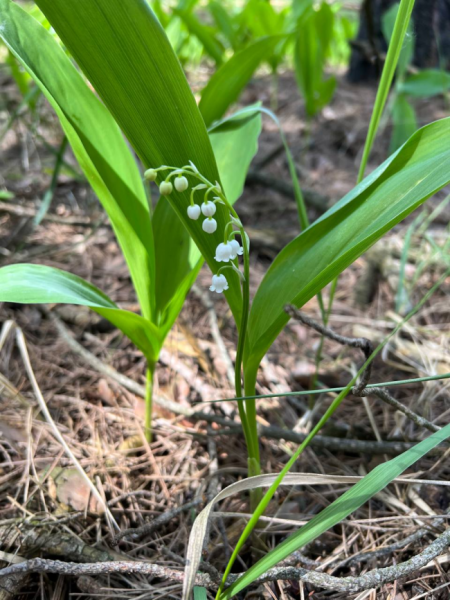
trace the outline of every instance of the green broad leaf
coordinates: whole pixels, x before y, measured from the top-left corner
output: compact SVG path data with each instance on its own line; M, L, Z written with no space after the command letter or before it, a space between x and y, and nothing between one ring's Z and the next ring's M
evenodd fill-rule
M219 180L219 174L206 128L186 78L165 34L158 21L145 0L36 0L39 6L115 118L147 168L166 164L178 167L187 165L190 159L205 177L212 182ZM216 246L223 240L224 228L230 217L224 206L219 206L215 217L218 223L217 231L211 235L203 233L201 219L194 221L187 219L186 213L189 202L189 192L180 193L174 192L168 200L213 271L218 270L214 258ZM237 323L239 324L242 304L239 278L230 271L227 277L230 289L225 294Z
M388 484L431 450L450 437L450 425L447 425L418 444L413 448L393 459L377 466L359 482L292 535L268 553L254 565L240 578L220 595L220 600L226 600L234 596L271 568L295 551L300 549L337 524L354 512L371 498L385 488Z
M395 99L392 108L391 116L393 124L393 129L390 144L390 153L394 152L402 145L417 131L418 125L415 111L413 107L407 99L404 94L398 94Z
M417 131L399 151L387 160L349 193L283 249L269 268L255 296L249 319L249 350L247 354L245 372L250 379L254 379L260 361L288 320L284 307L288 302L301 307L355 260L383 235L431 196L450 182L450 117L433 123Z
M181 309L186 295L195 280L203 262L200 252L192 241L182 221L175 216L172 207L164 198L160 198L153 216L156 263L156 305L157 323L167 331L171 328ZM248 168L258 149L258 138L262 129L261 115L256 112L250 115L231 117L214 129L209 134L218 167L223 188L229 201L233 204L242 193Z
M184 22L190 33L196 37L202 44L206 53L215 61L216 65L220 66L223 61L223 47L215 36L213 29L201 23L194 14L187 10L177 8L173 8L173 13L179 17Z
M235 53L211 78L202 92L199 107L206 125L210 126L213 122L223 117L228 108L236 101L259 65L270 57L276 48L285 37L281 35L273 35L260 38L242 50Z
M286 15L288 11L283 11L277 12L274 8L271 3L264 0L249 0L246 5L243 11L243 16L246 20L246 24L255 37L260 37L270 35L277 35L284 32Z
M422 98L430 97L445 93L450 90L450 74L442 70L437 70L430 69L426 70L423 70L416 74L408 76L406 80L400 84L400 91L403 93L413 97Z
M102 204L107 212L128 265L144 316L150 318L154 301L152 295L154 280L154 264L152 232L146 196L136 164L116 123L102 103L96 98L64 52L49 32L19 6L9 0L0 0L1 27L0 36L11 51L36 82L56 112L80 165Z
M157 362L161 346L160 334L155 326L148 320L134 313L118 308L113 301L96 287L76 275L48 266L29 264L15 264L0 268L0 302L11 302L23 304L29 304L64 303L87 306L108 320L125 334L144 354L152 362Z
M242 194L247 173L252 160L258 151L258 139L262 129L261 113L254 112L253 114L241 115L232 115L209 130L209 136L217 162L224 192L232 205ZM249 111L254 107L248 106Z

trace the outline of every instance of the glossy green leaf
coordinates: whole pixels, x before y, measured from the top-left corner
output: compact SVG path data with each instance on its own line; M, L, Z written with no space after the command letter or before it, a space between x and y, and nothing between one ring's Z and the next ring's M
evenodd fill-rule
M102 292L97 288L76 275L48 266L28 264L16 264L0 268L0 301L26 304L65 303L88 306L111 322L125 334L144 354L151 361L157 361L161 345L161 340L157 328L148 320L136 314L120 309Z
M1 29L0 35L5 43L37 83L51 104L59 118L80 165L107 212L128 264L144 316L150 317L153 303L152 292L154 281L154 264L152 232L147 202L139 171L116 123L104 106L90 90L81 76L49 32L15 3L8 0L0 0Z
M131 0L125 3L121 0L36 0L38 4L91 83L112 113L145 165L155 167L165 164L182 167L192 160L204 176L213 182L219 179L216 163L205 126L186 78L162 28L145 0ZM215 234L207 235L202 231L201 220L186 222L186 212L189 201L189 193L174 193L169 199L178 216L182 218L190 234L213 270L217 269L214 259L215 248L223 239L223 228L230 218L224 207L218 207L217 214L218 228ZM240 322L241 292L238 276L230 272L228 278L230 289L225 293L236 320Z
M259 362L288 320L284 307L287 303L302 306L365 251L384 234L432 195L450 182L450 117L431 124L417 131L407 143L341 200L281 251L267 272L255 296L249 320L249 352L246 359L246 375L254 380Z
M205 122L209 126L215 121L223 117L228 108L236 101L257 68L263 62L271 56L276 47L286 36L275 35L263 37L233 55L211 78L202 92L199 107Z
M443 70L437 70L430 69L426 70L423 70L416 74L408 76L406 80L400 84L400 91L403 93L413 97L424 98L430 97L444 93L450 90L450 74Z
M215 61L219 67L223 61L223 53L224 49L215 36L214 31L209 27L201 23L193 13L187 10L175 8L172 12L176 15L184 22L190 33L194 35L202 44L206 53Z
M305 525L269 552L253 566L231 586L220 595L220 600L226 600L234 596L275 565L295 551L300 549L340 522L355 511L371 498L382 490L392 481L431 450L450 437L450 425L447 425L398 457L377 466L367 475L330 505L315 516Z
M258 149L258 140L262 127L261 113L249 114L233 115L209 130L209 135L218 166L223 188L229 201L233 204L242 194L249 166ZM252 106L247 108L251 110Z

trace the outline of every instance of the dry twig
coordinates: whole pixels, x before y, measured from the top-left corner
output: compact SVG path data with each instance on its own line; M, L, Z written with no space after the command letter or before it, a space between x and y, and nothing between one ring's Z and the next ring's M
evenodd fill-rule
M61 336L73 351L88 364L99 372L117 382L123 387L141 397L145 397L145 388L137 382L118 372L112 367L103 363L102 361L76 341L62 321L45 307L41 307L44 312L51 320ZM403 453L415 445L404 441L384 442L336 438L317 435L311 441L309 445L313 448L354 453L381 454L397 455ZM183 406L155 393L154 402L172 412L189 418L218 424L225 428L224 430L210 432L214 435L242 434L242 429L239 423L221 417L217 415L207 413ZM305 438L305 434L295 432L291 430L271 426L269 427L258 425L259 435L273 439L290 441L301 444ZM431 453L440 454L441 450L437 447Z
M362 375L360 383L352 389L352 394L363 398L372 394L402 413L416 424L433 432L440 431L439 427L417 414L390 395L386 389L381 387L365 388L369 382L372 362L370 363ZM343 336L337 333L329 327L321 324L289 304L285 309L288 314L295 319L316 330L322 335L343 345L361 349L363 351L366 361L373 352L373 344L366 338L354 338Z
M294 567L278 567L269 570L254 583L283 580L298 580L330 590L354 593L372 588L397 580L410 574L426 566L435 558L445 551L450 543L450 528L437 538L421 553L406 561L397 565L370 571L361 576L340 578L323 573ZM1 569L0 578L18 574L37 573L49 573L80 576L85 575L104 575L114 573L137 573L182 583L185 573L152 563L121 561L82 564L36 558ZM209 574L197 574L195 584L210 588L215 588L219 582ZM241 575L233 575L227 581L228 585L234 583Z
M157 530L164 525L168 523L178 515L191 509L204 502L202 498L199 498L182 506L176 507L162 514L149 523L147 523L140 527L127 529L120 532L115 536L112 542L112 545L117 545L120 540L127 537L135 541L146 535L150 534Z

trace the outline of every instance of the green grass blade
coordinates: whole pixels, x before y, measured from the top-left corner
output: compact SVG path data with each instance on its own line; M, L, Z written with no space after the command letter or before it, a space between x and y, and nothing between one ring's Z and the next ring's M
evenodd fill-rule
M450 437L450 424L419 443L413 448L399 456L374 468L371 472L334 502L317 515L297 532L289 537L255 564L235 583L224 591L220 596L221 600L227 600L233 597L260 576L292 553L314 540L320 535L350 515L402 473L431 450Z
M108 214L128 264L144 316L150 317L154 302L152 295L154 272L153 239L146 196L136 164L116 123L102 103L96 98L64 52L49 32L19 6L9 0L0 0L0 10L2 25L0 36L22 65L29 72L53 107L59 118L80 165Z
M442 284L450 273L450 269L444 273L434 285L422 298L403 320L393 329L375 349L360 368L358 372L347 385L338 396L334 398L332 402L318 422L300 445L273 482L269 489L259 503L257 508L253 513L236 545L223 576L221 585L218 595L222 592L223 587L230 572L233 564L240 550L257 523L259 518L264 512L273 496L282 482L301 454L311 441L335 413L355 384L357 380L392 337L399 331L408 320L412 318L429 299L433 294Z
M120 309L102 292L94 286L76 275L48 266L28 264L16 264L0 268L0 301L25 304L66 303L87 306L99 314L103 316L117 327L138 347L151 362L155 362L158 357L161 345L160 335L156 327L148 320L136 314Z
M364 148L358 176L358 183L363 179L369 157L386 102L397 66L410 20L411 15L414 4L414 0L401 0L397 14L385 62L381 78L378 89Z

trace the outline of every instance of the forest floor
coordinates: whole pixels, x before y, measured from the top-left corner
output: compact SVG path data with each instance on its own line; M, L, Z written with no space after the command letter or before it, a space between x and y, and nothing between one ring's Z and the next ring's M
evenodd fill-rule
M246 476L246 447L237 427L225 431L220 422L238 420L233 401L209 404L205 401L233 396L231 370L237 335L225 301L208 293L209 270L204 267L166 344L157 369L156 395L163 401L155 405L153 442L145 443L142 429L144 402L137 388L109 377L102 364L143 386L145 362L139 352L103 319L79 307L1 305L1 323L13 319L25 335L33 370L52 419L45 419L39 407L13 333L5 339L0 351L0 549L5 560L40 556L85 562L144 559L180 572L195 514L221 489ZM1 141L0 188L9 190L13 197L0 200L0 251L2 263L37 262L68 270L91 281L124 307L137 308L126 266L97 200L81 176L69 149L62 169L50 211L38 228L32 222L50 182L55 157L48 147L57 148L63 139L56 118L45 103L40 103L36 115L22 114ZM444 190L341 274L329 323L339 333L380 342L437 281L449 263L435 248L446 240L450 213ZM424 549L444 527L434 519L450 510L448 448L444 447L415 464L408 476L430 482L392 485L348 518L302 550L307 568L339 577L353 576L406 560ZM354 186L375 95L375 86L351 86L342 76L333 102L308 125L292 73L280 75L278 114L294 155L313 219ZM296 462L295 472L345 476L362 475L398 453L399 444L421 441L429 433L377 398L362 399L349 395L325 429ZM267 118L245 192L236 207L251 237L252 289L256 288L273 258L299 231L295 202L284 187L291 182L276 126ZM373 365L372 383L450 372L450 283L449 279L391 341ZM139 575L107 574L95 578L40 574L10 581L14 598L180 598L180 581ZM390 599L449 598L448 553L426 568L366 594L331 591L297 580L264 583L248 592L247 597L291 599L362 598ZM310 389L320 334L292 320L264 360L258 381L258 394ZM263 544L270 549L349 488L348 483L283 487L268 508ZM330 404L334 394L321 394L311 403L309 395L258 400L258 422L262 427L283 428L304 437ZM221 515L213 520L203 559L221 572L249 514L248 498L241 493L220 504ZM448 421L450 395L445 380L394 388L394 397L438 426ZM321 387L346 385L362 363L361 353L326 339L319 374ZM55 426L105 500L120 529L137 528L164 514L170 517L156 529L112 546L114 531L54 434ZM298 446L298 442L277 439L269 430L260 439L263 472L278 472ZM0 132L20 99L5 69L0 69ZM270 80L262 76L251 84L241 100L243 105L259 101L270 105ZM442 99L416 105L420 124L447 116ZM371 170L388 156L390 128L387 124L377 141L370 162ZM243 572L262 552L251 541L234 569ZM303 308L310 317L320 319L316 298ZM69 344L71 338L97 358L100 365ZM188 411L195 401L208 420ZM414 224L409 246L404 254L406 231Z

